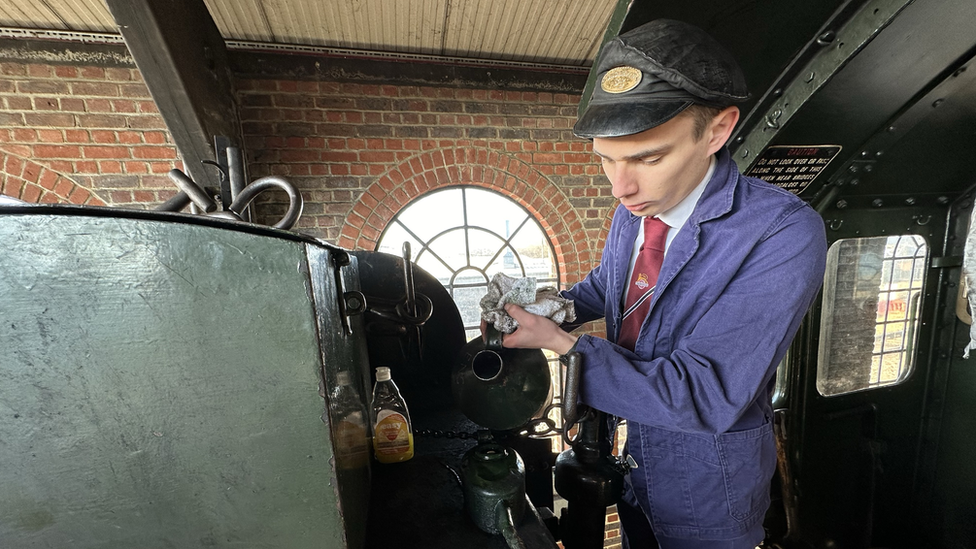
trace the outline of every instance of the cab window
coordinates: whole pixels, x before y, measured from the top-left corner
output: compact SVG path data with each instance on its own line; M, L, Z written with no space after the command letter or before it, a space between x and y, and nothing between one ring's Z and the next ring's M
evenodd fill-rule
M828 253L824 289L820 349L818 363L817 388L822 395L833 396L897 384L908 378L914 366L920 307L929 250L924 238L916 235L841 239L830 246Z

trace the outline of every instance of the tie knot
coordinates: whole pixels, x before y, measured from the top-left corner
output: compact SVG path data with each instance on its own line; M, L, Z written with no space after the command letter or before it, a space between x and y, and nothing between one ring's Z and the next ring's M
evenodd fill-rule
M644 239L642 249L646 248L653 249L660 251L664 251L668 232L670 228L666 223L655 217L646 217L643 219Z

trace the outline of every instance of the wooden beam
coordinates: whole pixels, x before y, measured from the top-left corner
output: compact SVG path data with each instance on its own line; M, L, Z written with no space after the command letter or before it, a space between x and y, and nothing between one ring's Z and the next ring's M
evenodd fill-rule
M240 125L225 44L203 0L105 0L182 157L186 170L194 181L203 186L221 187L221 175L213 166L205 166L202 161L215 161L214 136L226 136L233 146L242 147Z

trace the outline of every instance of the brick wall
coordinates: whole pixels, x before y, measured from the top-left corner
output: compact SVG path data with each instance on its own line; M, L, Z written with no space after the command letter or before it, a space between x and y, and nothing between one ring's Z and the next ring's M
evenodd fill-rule
M287 80L239 79L237 83L250 179L269 174L283 175L298 185L307 202L299 230L351 248L371 249L384 225L399 209L423 192L448 185L469 184L492 188L518 201L538 218L555 246L565 285L579 280L597 261L614 201L586 142L571 136L578 96L548 93ZM137 69L131 68L0 62L0 151L4 193L30 201L64 202L142 208L151 207L176 193L165 172L181 166L177 151ZM261 219L270 220L284 211L284 203L273 199L260 205Z
M29 201L60 202L145 208L176 194L173 185L165 174L174 167L180 167L176 149L138 71L130 68L9 63L0 63L0 155L4 160L2 166L3 193Z
M446 186L464 184L489 187L521 203L538 218L554 244L566 285L574 283L593 266L609 223L608 214L614 203L600 171L593 161L589 143L571 136L579 96L547 93L282 80L242 80L237 82L251 178L267 174L283 175L300 187L307 207L299 228L349 248L372 249L387 222L405 205L424 192ZM284 211L284 204L272 204L264 210L270 218Z

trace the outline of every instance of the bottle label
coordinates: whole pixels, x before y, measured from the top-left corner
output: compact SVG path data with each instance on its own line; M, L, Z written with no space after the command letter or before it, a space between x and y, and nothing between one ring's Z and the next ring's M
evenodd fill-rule
M389 456L401 454L411 451L409 424L402 414L388 410L380 410L377 415L377 421L374 431L374 450L377 456Z

